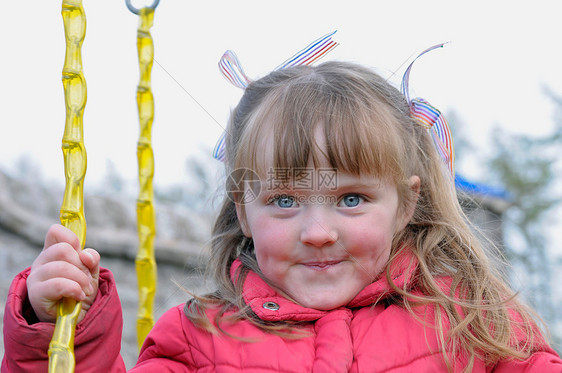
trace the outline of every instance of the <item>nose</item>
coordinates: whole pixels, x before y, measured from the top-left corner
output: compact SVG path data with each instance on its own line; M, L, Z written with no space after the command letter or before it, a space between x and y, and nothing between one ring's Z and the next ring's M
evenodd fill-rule
M316 209L312 208L310 212L303 217L300 239L303 244L319 248L334 244L338 239L338 230L333 219L330 218L330 214L320 208Z

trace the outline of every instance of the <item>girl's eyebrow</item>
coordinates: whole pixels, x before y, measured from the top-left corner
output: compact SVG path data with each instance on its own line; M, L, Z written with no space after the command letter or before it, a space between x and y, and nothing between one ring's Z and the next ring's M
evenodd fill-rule
M381 179L376 179L372 181L356 180L343 181L337 180L337 187L339 188L343 188L347 189L352 188L366 189L371 188L380 188L383 183Z
M337 184L330 187L323 187L315 185L309 188L293 184L289 181L270 184L262 181L262 191L266 192L285 193L300 193L304 194L309 193L324 193L328 194L333 193L339 193L357 190L359 191L363 191L370 190L368 191L379 190L381 187L381 181L365 182L348 182L341 184Z

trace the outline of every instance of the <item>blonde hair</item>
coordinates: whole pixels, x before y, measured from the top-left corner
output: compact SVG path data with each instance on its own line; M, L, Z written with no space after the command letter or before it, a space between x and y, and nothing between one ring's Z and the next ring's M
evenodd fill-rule
M390 272L393 261L404 250L411 250L418 264L413 280L403 288L395 287L394 301L415 314L418 305L432 305L436 308L434 323L447 367L451 370L459 357L466 362L465 370L470 371L477 356L491 364L503 358L526 358L540 342L533 340L536 328L529 311L520 303L490 262L482 246L471 229L459 204L451 177L436 151L427 130L412 119L404 96L384 79L368 69L352 63L327 62L314 67L301 66L273 72L249 85L239 104L232 113L226 136L226 174L241 167L264 171L257 149L266 136L273 136L273 166L277 168L305 168L311 158L316 166L320 151L334 169L355 175L368 174L391 180L397 186L401 209L415 204L414 215L406 228L394 237L390 259L384 273L391 284ZM218 289L215 293L202 297L196 297L185 307L186 314L195 324L214 331L213 323L206 318L205 309L218 306L220 310L214 323L220 329L220 321L227 310L238 310L229 318L248 320L266 330L292 335L289 324L267 324L255 316L242 300L243 277L251 270L260 273L253 251L252 242L244 237L233 200L226 196L213 229L209 269ZM231 280L230 271L232 262L239 257L243 267L234 284ZM314 131L319 127L323 129L326 142L323 150L314 143ZM419 196L410 189L407 179L416 174L421 180ZM233 180L227 177L226 190L234 190ZM443 286L444 279L450 279L450 286ZM525 335L523 342L517 336Z

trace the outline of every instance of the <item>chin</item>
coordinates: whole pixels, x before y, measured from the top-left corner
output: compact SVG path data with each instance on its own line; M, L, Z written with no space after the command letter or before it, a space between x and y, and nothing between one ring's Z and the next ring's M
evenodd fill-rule
M311 300L304 302L298 302L305 307L319 310L324 311L329 311L346 305L350 300L338 300L330 299L328 300Z

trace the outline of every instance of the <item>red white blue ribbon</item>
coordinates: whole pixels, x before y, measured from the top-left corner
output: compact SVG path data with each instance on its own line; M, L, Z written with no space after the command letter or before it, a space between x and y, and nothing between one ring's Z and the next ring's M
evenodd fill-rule
M284 62L274 70L279 70L298 65L309 65L320 59L336 47L339 44L333 40L332 36L338 31L336 30L319 38L311 43L306 47Z
M239 61L235 53L231 50L227 50L223 55L220 60L218 65L221 72L226 79L238 88L245 89L251 81L246 75L243 70Z
M338 31L333 31L312 42L306 47L278 66L275 70L279 70L298 65L310 65L320 59L336 47L339 44L331 38ZM244 89L251 83L251 79L247 77L235 53L228 49L221 58L218 65L220 70L223 75L230 83L239 88ZM225 149L226 131L220 137L213 151L213 158L224 162L225 158Z
M440 156L446 165L453 177L455 173L454 166L455 157L453 140L449 126L447 121L441 112L422 98L418 98L410 99L409 92L409 78L411 69L416 60L423 55L428 52L438 48L443 47L444 44L439 44L431 47L420 53L410 64L406 70L402 79L401 90L409 103L411 116L421 125L428 129L431 135L437 150Z
M214 158L222 162L224 162L226 158L225 150L226 148L225 144L226 140L226 131L224 131L217 142L214 148L212 153L213 157Z

